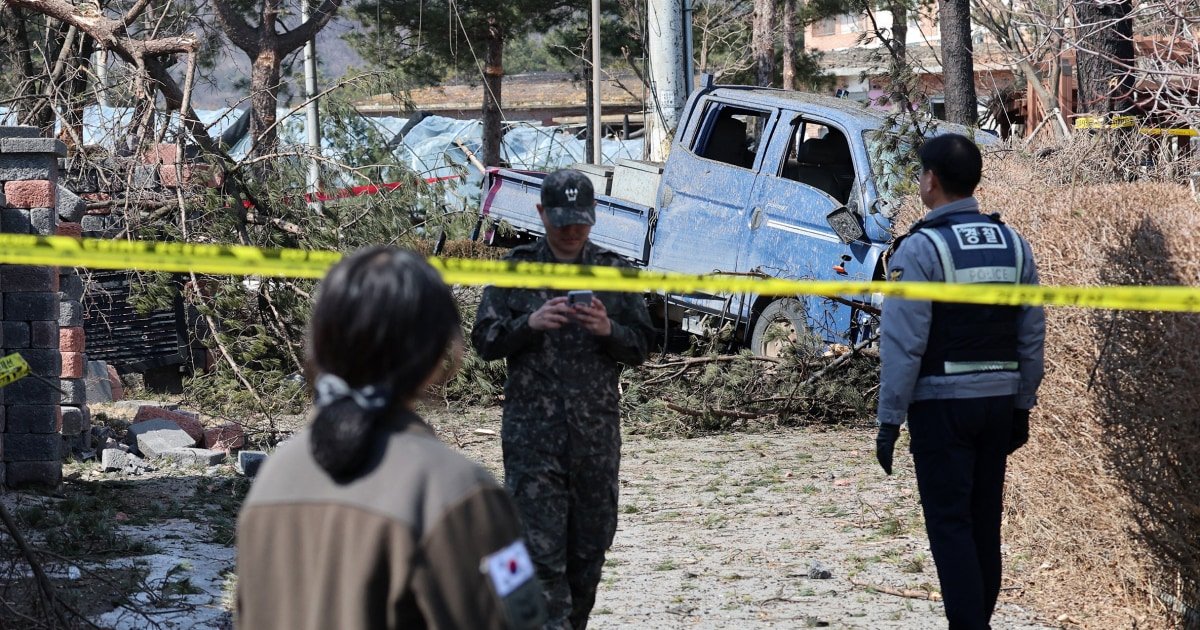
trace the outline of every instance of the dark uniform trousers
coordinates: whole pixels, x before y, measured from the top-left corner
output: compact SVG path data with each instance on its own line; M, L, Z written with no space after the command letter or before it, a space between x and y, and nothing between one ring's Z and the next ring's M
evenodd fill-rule
M924 400L911 404L908 411L911 447L927 532L941 585L950 630L974 630L987 628L999 594L1001 575L1000 544L1003 488L1008 448L1012 430L1013 396L983 398Z
M579 455L543 453L517 444L505 444L503 450L506 485L524 521L530 552L547 597L548 630L584 630L595 601L606 552L615 535L617 523L619 448L612 454Z

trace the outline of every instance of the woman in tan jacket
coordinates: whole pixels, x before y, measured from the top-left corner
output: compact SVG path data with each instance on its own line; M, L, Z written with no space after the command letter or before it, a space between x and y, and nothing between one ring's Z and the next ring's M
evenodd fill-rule
M412 407L425 388L443 377L448 352L459 352L461 329L455 301L435 270L416 254L395 248L376 247L360 251L336 265L323 282L311 321L308 371L316 393L313 425L280 446L263 467L239 516L236 626L246 629L331 630L411 628L538 628L544 615L544 601L522 540L518 518L506 494L484 470L439 442Z

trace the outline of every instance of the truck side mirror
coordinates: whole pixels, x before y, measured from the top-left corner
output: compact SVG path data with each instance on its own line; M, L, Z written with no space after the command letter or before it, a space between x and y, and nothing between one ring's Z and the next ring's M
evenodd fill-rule
M842 242L848 244L854 242L866 242L865 232L860 216L845 206L841 206L830 213L826 217L827 222Z

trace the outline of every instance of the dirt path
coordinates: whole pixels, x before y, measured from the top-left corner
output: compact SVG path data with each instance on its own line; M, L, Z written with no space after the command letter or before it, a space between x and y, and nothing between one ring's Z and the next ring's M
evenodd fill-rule
M871 431L799 429L767 434L730 434L694 439L626 438L621 475L620 526L608 560L591 628L945 628L940 602L882 593L878 589L897 589L920 595L936 589L937 579L925 539L909 456L898 450L898 474L885 478L874 463ZM79 564L85 574L66 566L53 569L57 579L84 612L102 627L229 628L234 561L233 525L248 482L226 466L207 470L162 470L146 476L105 475L92 464L72 464L64 494L53 497L12 493L5 500L39 542L56 533L72 553L91 555L94 549L111 550L106 559ZM481 409L460 413L426 413L443 439L500 476L499 410ZM992 627L1025 630L1052 627L1011 600L1020 590L1007 590ZM96 570L108 576L99 582L87 576Z
M945 627L941 603L876 592L870 585L920 592L937 588L937 578L925 538L909 456L898 453L898 473L886 479L874 464L872 431L799 429L769 434L733 434L694 439L654 439L627 437L622 456L620 522L590 628L930 628ZM459 415L439 413L430 416L448 442L456 443L499 475L500 448L498 412L488 410ZM993 628L1030 629L1052 627L1012 601L1003 601L993 621ZM829 579L810 578L813 569L829 571ZM497 435L477 434L477 428Z

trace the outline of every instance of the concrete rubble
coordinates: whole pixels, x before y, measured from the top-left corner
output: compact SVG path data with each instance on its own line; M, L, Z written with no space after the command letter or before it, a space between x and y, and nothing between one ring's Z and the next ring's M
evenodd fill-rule
M104 473L139 474L165 465L184 467L206 467L211 472L214 466L224 463L232 456L235 460L235 468L244 476L254 476L267 454L256 451L241 451L246 445L245 431L240 424L229 422L213 426L205 426L198 413L182 409L177 406L156 401L139 400L118 402L114 406L126 412L133 412L132 424L124 431L101 425L91 427L90 440L99 456L99 466Z

